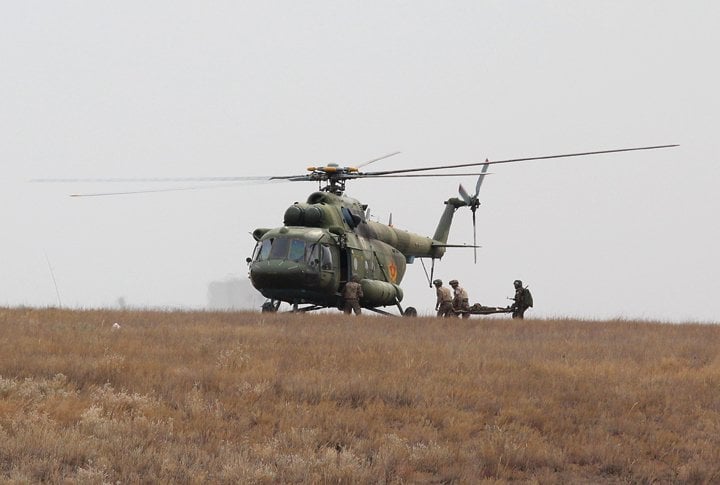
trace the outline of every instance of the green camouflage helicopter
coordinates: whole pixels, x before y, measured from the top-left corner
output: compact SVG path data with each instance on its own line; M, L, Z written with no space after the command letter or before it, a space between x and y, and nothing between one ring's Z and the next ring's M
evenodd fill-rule
M247 258L250 278L254 287L269 299L263 307L263 311L276 311L282 301L293 305L293 311L308 311L326 308L342 308L342 288L354 276L359 277L364 296L360 303L366 309L385 314L379 307L396 305L402 315L413 316L418 314L413 307L402 308L403 291L400 286L408 264L412 264L416 258L430 258L433 264L428 281L432 281L435 259L441 259L448 247L472 247L476 252L476 211L479 205L478 194L489 166L494 164L665 148L676 145L664 145L546 156L372 172L361 172L360 167L396 154L390 154L355 167L343 167L336 164L309 168L306 175L269 177L273 180L300 181L314 181L319 183L319 191L312 193L305 203L295 203L285 211L282 228L257 228L252 234L257 243L252 257ZM460 184L460 198L448 198L433 237L412 233L369 220L366 205L344 194L346 181L365 178L462 176L478 175L474 194L470 195ZM448 244L448 237L454 214L460 207L467 207L472 211L474 240L472 246ZM481 167L480 173L469 174L447 173L417 173L469 167Z
M262 308L266 311L276 311L281 301L291 302L294 311L307 311L330 307L342 308L341 289L354 275L359 278L364 294L361 304L364 308L387 315L380 307L395 305L403 315L413 316L418 313L412 306L402 310L403 291L399 285L403 278L408 264L419 258L441 259L446 248L457 246L447 244L449 232L454 213L459 207L468 206L474 211L478 207L477 195L488 165L484 165L478 179L475 196L470 197L463 189L466 201L455 198L448 199L434 235L430 237L415 234L370 220L367 205L344 195L345 181L374 175L360 172L357 167L340 167L336 163L321 167L310 167L307 178L321 183L320 190L311 194L305 203L295 203L285 211L282 228L257 228L252 234L257 242L252 258L247 258L251 283L269 300ZM301 308L299 304L309 304ZM294 177L287 180L299 180Z
M379 307L396 306L401 315L414 316L418 313L411 307L402 309L403 292L400 286L408 264L412 264L418 257L431 259L431 271L427 282L432 281L435 262L443 257L447 248L462 247L476 249L476 211L480 204L478 194L489 166L496 164L666 148L678 145L662 145L512 159L370 172L360 171L362 167L397 154L392 153L353 167L334 164L308 168L308 173L301 175L257 177L224 177L88 179L38 179L37 182L209 182L310 181L319 183L319 190L312 193L304 203L295 203L286 210L282 227L255 229L252 234L257 243L252 256L247 259L251 283L268 300L263 306L263 311L277 311L282 301L292 305L292 311L304 312L327 308L342 308L342 289L353 276L359 277L364 296L359 302L363 308L382 314L391 314ZM469 194L460 184L458 197L448 198L433 237L412 233L370 220L366 204L345 195L346 181L368 178L413 177L452 177L478 175L474 194ZM462 207L468 207L472 213L474 238L473 245L448 244L448 236L455 212ZM76 194L72 196L114 195L179 190L184 188L86 194ZM440 173L436 171L480 166L480 173Z

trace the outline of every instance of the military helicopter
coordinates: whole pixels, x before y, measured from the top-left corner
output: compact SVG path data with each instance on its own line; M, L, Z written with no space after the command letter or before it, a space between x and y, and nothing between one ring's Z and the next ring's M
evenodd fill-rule
M269 300L262 308L266 311L277 311L281 301L291 302L294 311L309 311L329 307L342 308L341 289L354 275L359 278L364 294L361 304L364 308L383 314L389 314L378 307L396 305L402 315L415 316L418 312L412 307L402 308L403 291L399 285L405 275L406 265L419 258L441 259L447 247L469 247L447 244L449 233L455 210L466 205L474 211L478 207L477 196L488 166L484 164L480 174L459 174L455 175L478 175L475 196L470 196L463 190L465 199L451 198L445 202L445 208L433 236L428 237L397 229L390 223L384 224L370 220L368 206L344 194L346 181L375 175L360 172L358 167L341 167L336 164L308 168L309 174L303 178L293 177L286 180L312 180L320 182L319 190L311 194L305 203L294 203L285 211L282 228L259 228L252 232L257 243L252 257L247 258L251 283ZM384 176L394 175L394 170ZM298 307L306 302L308 306Z
M416 259L431 259L431 268L428 283L432 280L436 260L440 260L448 248L473 248L476 256L476 211L479 206L479 192L490 165L666 148L679 145L661 145L501 160L379 171L362 171L361 168L399 153L395 152L355 166L342 166L334 163L306 168L308 173L300 175L257 177L222 177L98 179L38 179L39 182L192 182L303 181L318 182L318 190L310 194L305 203L296 202L285 210L282 227L258 228L251 233L256 242L252 256L246 259L252 284L268 300L263 306L263 311L278 311L281 302L290 303L293 312L305 312L328 308L341 308L343 286L354 276L359 278L364 295L360 302L363 308L382 314L391 315L381 307L396 306L402 316L415 316L418 312L412 307L402 308L403 292L400 286L408 264L413 264ZM370 178L413 177L454 177L459 176L478 176L473 195L459 185L459 197L448 197L433 236L425 236L394 228L391 222L384 224L370 220L368 206L344 194L347 181ZM448 239L455 212L463 206L471 209L473 225L473 245L448 244ZM77 196L116 195L184 189L164 189L72 195ZM479 173L439 173L435 171L479 167Z
M308 174L302 175L271 177L277 180L319 182L319 190L311 194L305 203L294 203L285 212L282 227L256 229L252 234L257 243L252 257L247 258L251 283L269 300L263 308L267 311L276 311L281 301L292 303L294 311L308 311L330 307L342 308L341 289L352 276L359 276L364 295L361 303L364 308L387 315L380 307L396 305L402 315L411 316L418 314L413 307L402 308L403 291L400 286L408 264L412 264L416 258L429 258L432 263L428 282L432 281L435 262L443 257L448 247L472 247L476 253L476 211L480 204L478 195L489 166L495 164L665 148L675 145L664 145L545 156L371 172L362 172L360 167L396 154L389 154L356 167L348 167L335 164L308 168ZM412 233L367 218L367 205L345 195L346 181L365 178L463 176L478 175L474 193L470 195L460 184L459 197L448 198L432 237ZM449 233L455 212L462 207L467 207L472 211L473 229L473 246L448 244ZM417 173L480 166L480 173Z

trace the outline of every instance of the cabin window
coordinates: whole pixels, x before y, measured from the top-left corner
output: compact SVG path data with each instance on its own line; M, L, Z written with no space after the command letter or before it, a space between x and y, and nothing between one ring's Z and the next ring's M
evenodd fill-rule
M292 261L299 262L303 261L305 257L305 241L297 239L291 239L290 246L289 255L288 259Z
M270 251L272 244L272 239L266 239L266 240L259 242L256 248L256 255L257 253L256 261L262 261L268 259Z
M352 229L356 228L362 221L362 217L356 214L346 207L341 208L343 219L345 219L345 223Z
M333 266L332 255L330 249L327 245L323 244L321 247L321 255L322 255L321 259L322 269L325 270L331 270Z
M286 238L276 238L272 243L270 250L269 259L280 259L282 260L287 259L290 244L290 240Z
M253 261L257 261L259 258L260 251L262 246L262 242L258 242L255 247L252 254L252 259Z

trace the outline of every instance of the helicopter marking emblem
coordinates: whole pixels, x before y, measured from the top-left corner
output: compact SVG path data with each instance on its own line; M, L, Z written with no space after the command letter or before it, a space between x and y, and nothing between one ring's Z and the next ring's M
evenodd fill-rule
M392 282L392 283L396 283L397 277L397 267L394 262L391 262L388 268L389 272L389 276Z

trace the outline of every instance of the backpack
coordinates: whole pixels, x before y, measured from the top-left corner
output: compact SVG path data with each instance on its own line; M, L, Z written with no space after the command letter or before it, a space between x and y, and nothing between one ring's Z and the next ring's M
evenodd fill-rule
M525 288L523 292L522 299L522 303L527 307L533 307L533 298L529 289Z

